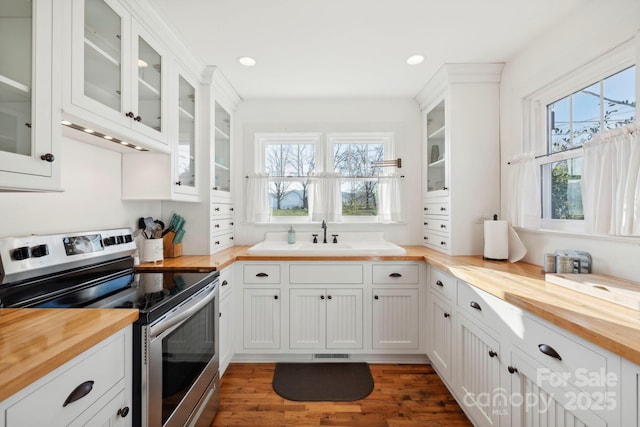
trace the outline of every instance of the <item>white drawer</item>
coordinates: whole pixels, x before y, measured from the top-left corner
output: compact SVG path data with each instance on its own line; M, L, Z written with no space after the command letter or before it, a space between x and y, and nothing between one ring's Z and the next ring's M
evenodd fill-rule
M424 229L428 231L439 233L447 235L449 234L449 223L448 219L441 218L441 217L434 216L428 215L430 216L425 216L423 223Z
M234 213L234 207L232 204L214 203L213 202L211 212L211 218L213 219L219 217L232 217Z
M470 285L462 281L457 281L457 303L458 307L472 318L476 318L495 331L510 337L522 335L522 319L523 315L521 310L506 302L480 289Z
M559 375L555 377L549 377L550 372L539 370L543 381L552 381L562 379L595 397L592 393L597 393L613 391L620 381L618 367L614 364L617 357L594 345L588 343L584 345L573 339L570 333L562 332L553 325L545 326L542 320L534 320L533 316L527 314L524 318L524 333L518 345L529 355L535 359L545 367ZM616 378L608 378L612 373Z
M372 284L415 284L419 283L419 266L414 264L388 264L376 264L372 266Z
M220 250L225 249L234 245L234 235L233 231L229 232L212 233L211 238L211 245L213 249L217 251Z
M243 266L243 282L251 284L263 283L276 284L280 283L280 264L248 264Z
M428 231L424 233L423 239L423 243L428 246L441 250L449 250L449 244L450 240L449 236L445 236Z
M456 300L456 289L457 281L454 277L435 268L431 266L430 271L430 277L429 281L431 289L445 298L447 301L452 302Z
M440 215L445 216L449 214L449 209L448 202L429 202L424 204L423 213L427 215Z
M52 420L61 425L66 425L77 417L98 400L109 390L125 377L125 364L126 350L125 341L126 335L120 334L114 339L109 341L102 347L83 358L84 355L79 356L77 363L71 363L68 369L30 393L25 397L9 407L6 411L6 420L8 426L40 426L51 425ZM70 394L79 386L89 381L93 381L89 393L63 407L63 405Z
M234 218L229 218L215 217L211 219L211 229L213 233L223 232L226 231L233 230L234 224Z
M291 264L289 271L289 279L290 283L299 284L361 284L364 282L363 265L353 264Z

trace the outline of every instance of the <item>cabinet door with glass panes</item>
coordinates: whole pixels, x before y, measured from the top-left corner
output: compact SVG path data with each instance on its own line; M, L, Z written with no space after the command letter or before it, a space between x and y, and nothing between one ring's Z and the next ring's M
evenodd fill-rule
M2 0L0 7L0 188L8 189L49 190L59 189L59 136L59 108L54 108L54 102L59 102L51 95L57 92L57 86L52 80L52 74L54 55L59 55L51 41L53 36L53 3L49 0Z
M214 162L213 166L214 174L212 188L215 196L227 198L230 197L231 185L231 114L221 104L215 102L214 122L215 124L214 130L215 134Z
M71 88L70 105L65 105L65 110L73 115L107 128L113 128L98 119L104 119L158 141L166 143L167 135L165 123L166 115L166 71L162 68L168 61L161 44L129 12L123 4L115 0L72 0L71 41L72 45L71 60ZM90 114L78 113L77 106Z
M197 109L197 81L179 67L178 72L174 77L177 81L177 100L176 111L177 117L176 140L174 148L174 192L179 193L197 195L198 191L196 171L198 154L197 133L198 120Z
M446 100L441 100L432 108L426 113L426 139L424 156L426 165L426 188L425 197L443 196L448 194L447 148L446 133L447 135L445 105L446 107Z

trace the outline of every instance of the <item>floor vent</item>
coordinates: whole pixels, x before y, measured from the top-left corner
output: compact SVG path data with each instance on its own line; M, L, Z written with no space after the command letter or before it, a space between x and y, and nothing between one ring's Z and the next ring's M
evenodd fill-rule
M314 359L349 359L349 354L314 354Z

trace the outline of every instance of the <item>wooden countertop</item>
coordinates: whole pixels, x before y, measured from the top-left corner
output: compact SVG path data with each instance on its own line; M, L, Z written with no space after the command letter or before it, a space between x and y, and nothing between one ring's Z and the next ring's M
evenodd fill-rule
M131 309L52 309L2 308L0 312L0 402L65 363L124 327L136 321L138 317L138 311Z
M296 257L252 256L245 253L249 246L238 246L213 255L170 258L155 264L148 263L137 266L137 270L211 270L222 269L237 261L300 261L305 260L362 261L408 261L421 260L514 305L538 316L558 326L635 363L640 365L640 312L568 289L545 281L541 266L521 262L515 263L482 260L481 256L460 256L452 257L421 246L404 246L408 253L403 256L382 256L378 257L356 256L334 256Z

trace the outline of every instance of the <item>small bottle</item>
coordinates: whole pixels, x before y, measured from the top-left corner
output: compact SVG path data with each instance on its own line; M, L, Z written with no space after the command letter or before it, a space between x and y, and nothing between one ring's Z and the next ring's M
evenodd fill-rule
M290 228L288 232L288 243L291 244L295 244L296 240L296 235L295 231L291 225Z

